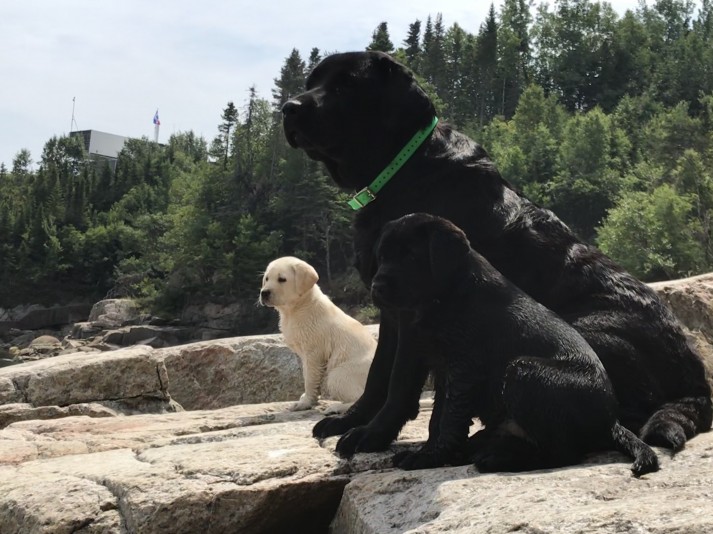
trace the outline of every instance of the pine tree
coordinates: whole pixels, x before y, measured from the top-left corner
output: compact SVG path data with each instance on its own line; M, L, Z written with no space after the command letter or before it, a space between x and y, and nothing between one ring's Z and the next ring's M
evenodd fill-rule
M319 48L312 48L308 60L307 65L304 76L306 77L316 65L320 62L322 58L320 52Z
M372 34L372 42L367 46L367 50L374 51L380 51L391 54L394 50L394 46L390 39L387 22L381 22Z
M500 86L500 113L509 119L514 113L520 96L529 83L530 79L530 68L531 56L529 30L531 16L527 0L505 0L500 14L500 23L497 41L498 51L498 73Z
M406 65L413 70L419 72L421 56L420 40L421 24L420 20L417 20L410 24L407 36L404 42L404 50L406 61Z
M434 86L439 96L445 92L446 79L445 72L445 52L444 48L445 34L442 17L442 14L438 13L434 22L432 25L430 17L427 19L426 31L424 35L423 54L423 60L421 66L421 74L428 82Z
M472 69L473 91L475 98L476 113L480 129L498 113L498 96L499 92L498 71L498 29L494 5L491 4L488 16L480 28L475 45L471 51L472 57L470 69Z
M449 104L445 110L451 122L458 127L463 127L472 114L471 96L467 93L471 83L472 72L467 67L466 59L469 48L469 35L455 22L446 33L444 47L446 62L444 91L442 96Z
M272 92L274 109L278 111L282 108L283 104L292 96L299 94L304 90L306 66L297 49L293 49L282 68L280 78L275 79L275 87Z
M221 116L223 122L217 127L222 136L222 144L223 152L222 157L223 163L223 167L227 168L229 158L231 154L231 130L233 132L238 123L238 111L233 102L229 101Z

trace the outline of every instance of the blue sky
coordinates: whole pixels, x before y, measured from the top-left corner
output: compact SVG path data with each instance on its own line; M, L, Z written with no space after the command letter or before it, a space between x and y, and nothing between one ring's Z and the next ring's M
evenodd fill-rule
M172 133L192 130L210 141L216 134L221 112L229 100L242 109L250 86L255 84L261 97L270 98L273 81L293 47L306 58L313 46L327 52L363 49L369 42L372 32L381 21L387 21L394 45L401 45L411 22L441 12L446 28L456 22L469 32L476 32L488 11L490 0L354 0L328 1L306 0L287 2L283 0L152 0L3 0L0 4L0 161L9 167L19 149L29 149L35 162L39 161L45 142L52 136L67 134L71 126L73 97L77 129L93 129L130 137L153 136L152 116L158 107L161 122L160 139L165 141ZM620 14L638 5L638 0L615 0L611 3Z

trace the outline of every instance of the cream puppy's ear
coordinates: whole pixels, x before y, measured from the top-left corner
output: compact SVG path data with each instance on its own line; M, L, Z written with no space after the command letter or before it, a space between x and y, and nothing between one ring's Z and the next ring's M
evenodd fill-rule
M297 290L300 295L305 293L311 289L316 284L319 279L319 277L315 269L310 265L304 262L293 263L293 268L295 276L295 282Z

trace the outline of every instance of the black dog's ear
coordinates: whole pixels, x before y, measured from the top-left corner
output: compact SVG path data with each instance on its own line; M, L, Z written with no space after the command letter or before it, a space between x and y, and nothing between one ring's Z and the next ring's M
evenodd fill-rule
M395 72L401 66L394 61L391 57L384 53L379 53L376 62L377 67L379 71L385 76L389 76Z
M438 225L429 233L429 248L430 264L433 277L439 291L445 290L457 275L459 271L467 267L467 258L470 251L470 246L466 235L455 225L450 224L446 226Z

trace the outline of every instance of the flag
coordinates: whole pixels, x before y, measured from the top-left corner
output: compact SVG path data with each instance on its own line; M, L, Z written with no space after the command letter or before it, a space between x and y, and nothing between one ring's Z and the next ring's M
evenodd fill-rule
M158 112L158 110L156 110L156 112L153 118L153 124L157 126L160 126L160 122Z

